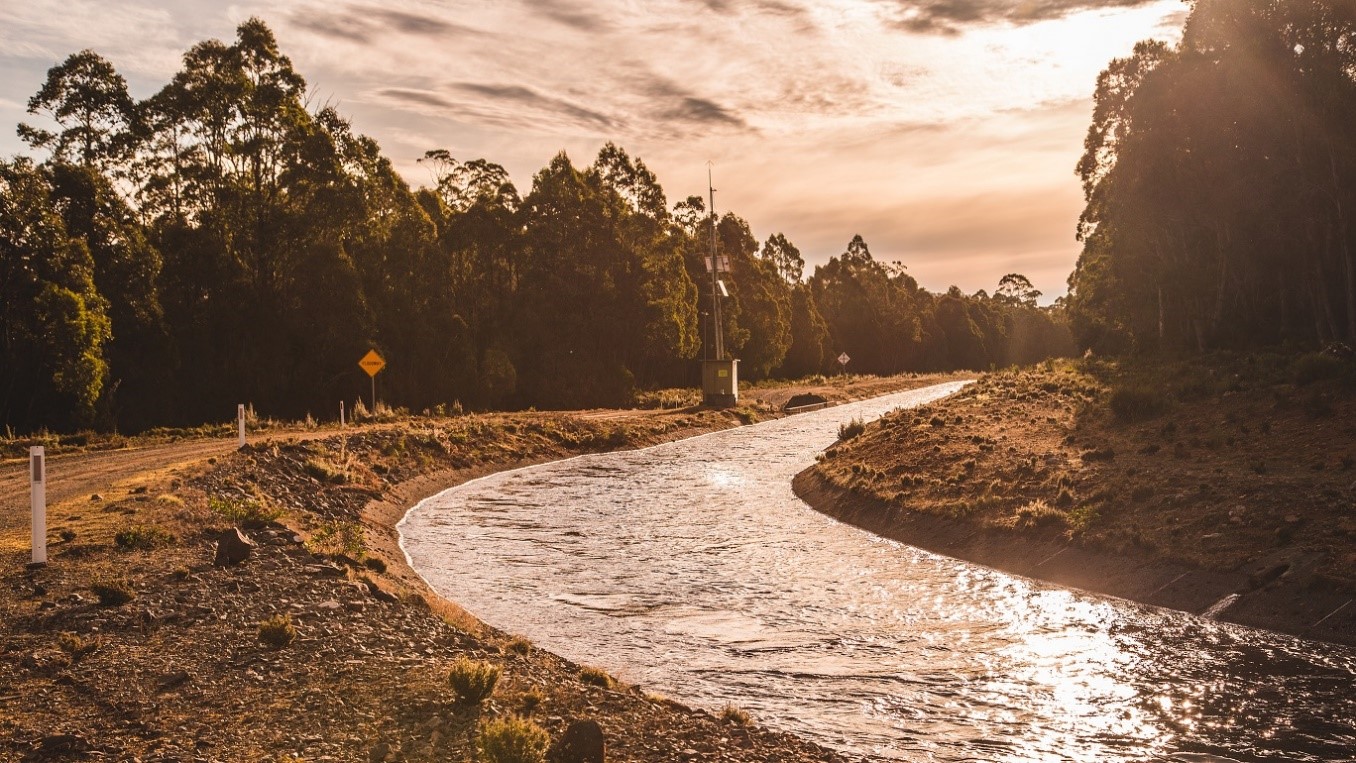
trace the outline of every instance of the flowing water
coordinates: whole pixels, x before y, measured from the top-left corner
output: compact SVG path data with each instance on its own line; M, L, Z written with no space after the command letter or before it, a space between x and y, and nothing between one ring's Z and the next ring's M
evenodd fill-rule
M1312 642L1051 586L887 541L815 513L791 494L790 479L835 439L839 423L927 402L959 388L950 383L635 451L583 457L485 477L434 496L413 509L399 527L411 562L437 589L488 622L581 663L599 666L646 689L714 710L733 702L763 723L872 760L938 761L1169 761L1176 752L1212 753L1239 760L1356 761L1356 649Z

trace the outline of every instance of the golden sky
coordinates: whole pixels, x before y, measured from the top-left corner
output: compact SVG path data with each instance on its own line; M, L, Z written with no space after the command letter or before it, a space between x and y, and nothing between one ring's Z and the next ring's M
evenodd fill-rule
M75 51L90 47L112 61L141 98L168 82L188 46L205 38L232 39L235 25L252 15L265 19L312 88L312 102L336 105L360 131L373 136L414 185L428 183L428 174L414 161L430 148L446 148L458 159L486 158L505 165L524 194L534 173L564 148L579 166L589 164L604 141L613 140L654 169L672 202L705 191L708 160L714 168L717 207L743 215L759 239L783 231L813 266L842 251L855 233L864 236L877 260L900 260L928 289L990 290L1006 272L1023 272L1050 298L1062 294L1079 249L1072 235L1083 202L1074 169L1089 120L1096 76L1111 58L1126 55L1140 38L1177 39L1188 6L1180 0L410 0L406 2L283 0L227 4L202 0L26 0L0 9L0 154L23 149L12 130L49 68Z

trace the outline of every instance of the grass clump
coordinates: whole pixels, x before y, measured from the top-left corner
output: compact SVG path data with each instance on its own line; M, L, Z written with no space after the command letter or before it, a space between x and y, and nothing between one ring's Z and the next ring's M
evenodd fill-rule
M96 637L84 637L72 632L64 632L58 635L58 646L71 657L72 661L76 661L94 652L101 645Z
M366 554L365 532L360 523L352 522L328 522L320 525L311 535L305 544L308 550L316 554L324 555L345 554L356 559L363 559Z
M349 482L350 476L347 468L337 465L326 459L318 457L311 457L304 462L303 469L307 474L321 483L341 485Z
M122 606L135 598L135 592L130 583L123 579L112 578L98 580L92 583L90 587L102 606L111 607Z
M850 440L859 436L865 431L865 424L863 420L859 418L855 418L845 423L840 424L838 431L838 437L839 441L843 441Z
M282 508L269 506L258 500L247 498L232 498L213 496L208 499L208 508L235 524L250 529L259 529L273 523L282 516Z
M1052 507L1043 499L1035 499L1017 509L1015 513L1015 524L1019 527L1034 528L1066 522L1067 515L1059 509Z
M506 652L523 656L529 655L532 648L531 642L527 639L522 637L514 637L505 647Z
M289 614L275 615L259 623L258 628L258 638L260 642L274 649L281 649L289 645L295 638L297 634Z
M549 734L541 727L529 720L516 716L491 720L482 726L477 736L476 744L482 758L489 763L541 763L545 761L550 742Z
M605 671L598 668L585 666L580 669L579 676L581 680L585 683L605 688L611 688L614 682L613 678Z
M136 525L122 530L115 534L114 540L117 547L124 550L152 550L159 547L172 545L176 539L174 535L161 528L144 525Z
M479 704L492 695L500 675L500 668L488 662L472 660L463 656L453 662L449 675L449 683L459 702L466 704Z
M722 709L719 717L722 722L742 726L746 726L750 725L751 721L750 715L744 710L733 704L728 704Z
M529 715L535 711L546 699L545 695L537 688L532 688L522 694L520 700L524 715Z

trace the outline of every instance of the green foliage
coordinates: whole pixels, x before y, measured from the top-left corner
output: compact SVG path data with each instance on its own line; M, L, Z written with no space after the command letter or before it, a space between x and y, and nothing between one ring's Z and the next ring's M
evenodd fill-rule
M159 547L171 545L176 541L175 536L162 528L144 525L136 525L122 530L116 533L114 539L118 548L125 550L152 550Z
M296 637L297 633L289 614L275 615L259 623L257 631L258 641L274 649L281 649L289 645Z
M476 744L482 758L489 763L544 763L550 742L549 734L538 725L527 719L512 716L488 721L480 729L477 735Z
M95 288L93 260L85 243L71 237L58 213L49 178L25 159L0 163L0 388L7 390L0 402L0 422L24 431L41 425L70 426L90 420L108 372L103 350L111 335L106 301Z
M279 507L268 505L256 499L219 496L208 496L208 508L233 523L249 529L256 529L264 527L280 518L284 512Z
M448 678L449 684L458 701L467 704L479 704L488 699L493 692L500 676L500 667L488 662L472 660L464 656L460 656L452 663Z
M312 553L324 555L345 554L356 559L362 559L366 554L365 532L361 524L356 522L325 522L313 530L305 545Z
M1099 79L1085 153L1078 166L1087 202L1078 226L1084 248L1070 282L1069 308L1080 343L1102 353L1137 351L1184 352L1356 339L1356 284L1351 253L1356 239L1349 212L1356 195L1356 93L1351 77L1352 25L1343 3L1241 0L1194 3L1177 47L1156 41L1140 42L1129 57L1112 61Z

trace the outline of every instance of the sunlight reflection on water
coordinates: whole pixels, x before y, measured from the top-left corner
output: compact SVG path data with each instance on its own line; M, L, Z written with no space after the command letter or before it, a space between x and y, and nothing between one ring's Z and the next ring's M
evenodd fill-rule
M412 563L436 588L487 621L578 661L604 667L629 681L710 709L734 702L768 726L800 733L825 745L883 760L1084 761L1165 761L1173 751L1209 752L1244 760L1349 760L1356 745L1356 652L1057 588L907 547L835 522L809 509L790 492L790 479L832 441L841 422L927 401L957 388L949 385L819 411L639 451L579 458L495 475L449 490L416 507L399 527Z

